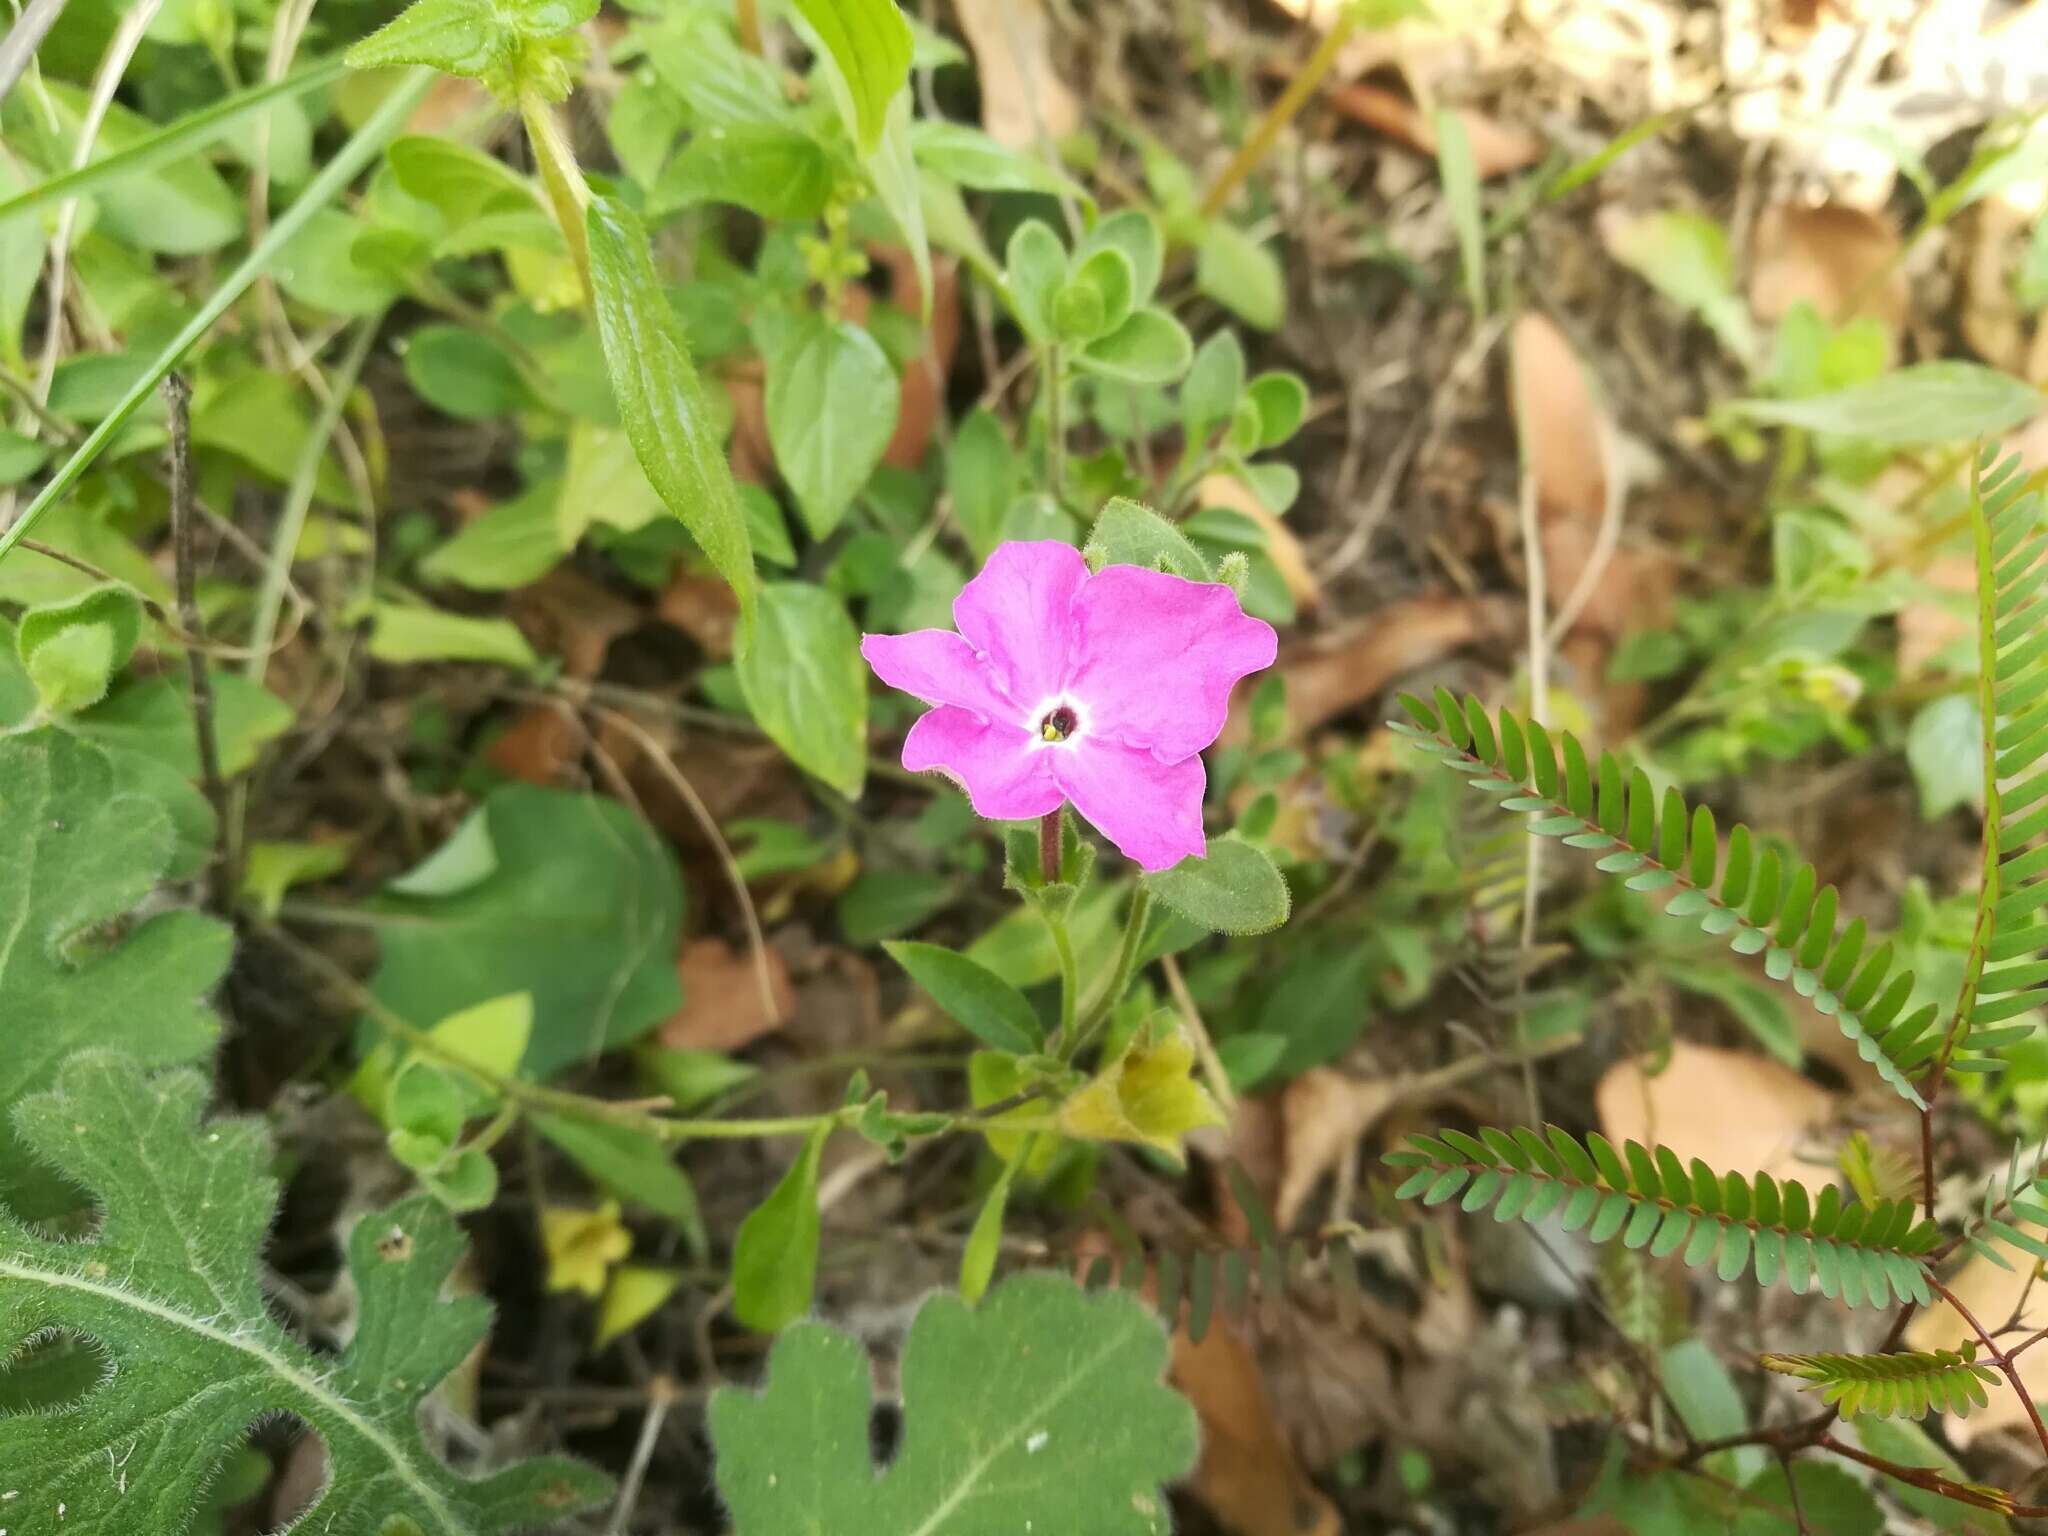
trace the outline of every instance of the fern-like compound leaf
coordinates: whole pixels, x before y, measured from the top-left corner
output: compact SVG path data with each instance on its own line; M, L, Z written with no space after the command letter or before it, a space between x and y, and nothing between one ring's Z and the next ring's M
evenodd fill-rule
M1950 1350L1877 1354L1765 1354L1758 1363L1775 1372L1796 1377L1821 1386L1823 1400L1849 1416L1920 1418L1931 1412L1964 1417L1989 1403L1987 1388L2000 1380L1995 1369L1975 1361L1973 1346L1959 1352Z
M1801 1295L1813 1289L1853 1306L1932 1301L1922 1260L1941 1240L1937 1226L1916 1218L1911 1200L1844 1204L1832 1184L1814 1198L1798 1181L1718 1173L1696 1160L1688 1167L1668 1150L1628 1141L1619 1149L1594 1132L1583 1143L1553 1125L1542 1136L1525 1128L1410 1136L1408 1147L1388 1153L1385 1162L1407 1173L1395 1196L1437 1206L1458 1197L1467 1212L1490 1211L1497 1221L1557 1219L1568 1233L1582 1230L1593 1244L1615 1240L1658 1258L1678 1252L1690 1268L1712 1263L1723 1280L1749 1273L1765 1286L1782 1282Z
M1161 1485L1192 1466L1198 1437L1192 1408L1162 1382L1168 1349L1165 1331L1136 1298L1117 1293L1089 1296L1063 1275L1036 1272L1007 1279L971 1310L953 1295L927 1299L911 1325L900 1367L904 1428L898 1455L879 1476L869 1459L870 1363L859 1340L823 1324L801 1323L777 1338L760 1392L720 1390L708 1410L719 1484L739 1536L964 1536L1033 1531L1050 1536L1167 1536L1172 1523Z
M2048 535L2041 527L2042 494L2015 453L1996 461L1990 448L1981 452L1972 478L1971 499L1976 552L1980 716L1983 734L1985 815L1982 877L1974 935L1952 1025L1946 1030L1939 1060L1944 1070L1985 1071L1999 1066L1995 1053L2033 1033L2020 1019L2048 1002L2048 924L2042 920L2048 901L2048 694Z
M171 863L178 834L159 801L119 790L108 754L55 727L0 738L0 1207L37 1220L61 1211L70 1198L19 1146L4 1111L28 1095L48 1088L65 1056L85 1046L119 1048L151 1066L189 1063L212 1050L219 1021L205 1001L226 967L231 945L227 927L194 911L170 910L134 923L112 944L105 936L150 893Z
M1569 732L1555 732L1565 762L1562 775L1548 758L1549 737L1504 708L1491 725L1482 704L1441 693L1434 704L1405 694L1400 701L1415 723L1395 722L1392 728L1453 767L1512 812L1534 812L1527 830L1601 855L1596 866L1642 893L1666 893L1666 914L1691 920L1740 954L1758 956L1769 979L1788 985L1840 1029L1889 1086L1918 1107L1926 1107L1914 1076L1929 1069L1944 1044L1933 1004L1908 1011L1914 974L1894 967L1892 945L1870 947L1862 920L1837 928L1838 892L1820 883L1813 865L1787 857L1739 824L1730 830L1724 857L1714 818L1705 807L1689 807L1675 789L1658 796L1643 770L1628 771L1611 752L1590 765L1583 746ZM1498 745L1505 737L1525 745L1513 759Z
M0 1415L0 1523L14 1536L182 1536L215 1469L257 1420L293 1413L325 1440L329 1483L293 1528L333 1536L477 1536L534 1529L602 1498L605 1479L564 1459L532 1460L477 1480L459 1475L427 1447L418 1422L423 1400L475 1347L489 1324L486 1302L442 1297L464 1242L454 1222L433 1200L419 1196L358 1224L349 1242L349 1266L361 1301L357 1330L340 1355L323 1359L285 1332L265 1311L260 1249L276 1205L267 1138L256 1121L201 1120L208 1084L188 1069L151 1076L123 1055L74 1054L59 1070L54 1089L15 1106L14 1127L24 1146L101 1202L99 1230L86 1241L55 1241L0 1212L0 1360L59 1330L89 1339L106 1360L105 1377L79 1400L49 1411Z

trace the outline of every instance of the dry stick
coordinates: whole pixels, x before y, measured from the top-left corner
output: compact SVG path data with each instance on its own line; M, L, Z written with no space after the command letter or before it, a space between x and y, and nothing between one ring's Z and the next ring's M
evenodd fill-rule
M648 1384L646 1395L647 1409L629 1467L622 1481L611 1519L607 1527L607 1536L624 1536L632 1519L667 1414L677 1401L679 1395L674 1382L665 1375L656 1375Z
M586 702L586 706L627 733L684 803L710 843L740 907L747 934L751 961L766 1017L780 1024L783 1013L775 993L762 925L743 872L710 811L687 778L649 732L636 721L618 711Z
M40 45L44 37L64 10L67 0L29 0L29 4L0 43L0 101L4 101Z
M196 600L196 568L193 534L193 493L190 454L190 388L181 373L167 373L159 387L168 409L171 463L170 514L175 570L175 585L180 628L188 635L199 636L202 623ZM225 791L215 729L215 700L207 656L203 645L186 646L202 787L217 820L217 829L225 830ZM212 864L215 905L227 911L226 868L217 852Z
M1928 1468L1914 1467L1886 1460L1835 1439L1832 1435L1822 1435L1816 1443L1822 1448L1876 1470L1900 1481L1962 1504L2024 1519L2048 1516L2048 1506L2019 1505L2003 1494L1957 1483Z
M1266 156L1285 127L1297 115L1335 65L1356 24L1355 8L1346 7L1319 43L1314 52L1223 169L1203 199L1199 210L1205 218L1214 218L1228 202L1232 194Z
M1174 956L1163 956L1161 963L1172 996L1183 1017L1184 1025L1194 1047L1209 1089L1227 1120L1235 1121L1237 1099L1220 1058Z

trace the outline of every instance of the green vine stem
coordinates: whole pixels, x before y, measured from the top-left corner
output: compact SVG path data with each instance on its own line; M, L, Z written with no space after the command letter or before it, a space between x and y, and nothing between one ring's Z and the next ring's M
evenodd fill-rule
M590 282L590 263L585 215L590 199L589 189L553 105L531 90L520 96L520 111L541 180L588 295Z
M1117 957L1107 986L1091 1003L1064 1057L1070 1061L1095 1040L1106 1026L1117 1004L1128 990L1135 973L1150 910L1151 896L1149 889L1140 883L1133 894Z

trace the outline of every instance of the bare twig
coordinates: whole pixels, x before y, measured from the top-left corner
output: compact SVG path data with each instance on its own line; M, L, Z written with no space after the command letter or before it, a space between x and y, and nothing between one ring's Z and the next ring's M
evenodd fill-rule
M1930 1275L1928 1281L1978 1338L1987 1358L2005 1377L2026 1412L2044 1453L2048 1455L2048 1428L2008 1352L2002 1350L1967 1306L1937 1278Z
M171 469L170 513L179 626L187 635L198 636L203 630L196 599L196 564L193 543L193 494L190 455L190 388L181 373L167 373L160 388L168 409ZM226 798L215 727L215 700L207 655L203 645L186 646L202 788L216 816L218 831L226 828ZM218 909L227 910L226 865L216 856L213 865L214 893Z
M0 44L0 101L4 101L52 26L65 9L66 0L31 0Z
M630 1464L622 1480L607 1531L607 1536L624 1536L632 1519L666 1416L679 1398L675 1385L666 1375L656 1375L648 1384L646 1394L646 1411Z

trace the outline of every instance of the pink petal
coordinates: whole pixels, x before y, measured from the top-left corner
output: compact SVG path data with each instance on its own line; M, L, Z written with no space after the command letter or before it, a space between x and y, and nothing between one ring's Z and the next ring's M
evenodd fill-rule
M1051 772L1051 752L1042 748L1028 730L1002 721L985 721L966 709L942 703L919 719L905 738L902 765L912 771L938 770L964 787L977 814L995 820L1021 820L1041 817L1056 808L1064 797Z
M1021 708L1028 711L1056 696L1065 680L1075 601L1091 578L1078 550L1059 541L1012 541L995 549L980 573L966 584L953 605L958 632L979 652L986 653L991 666Z
M1172 763L1147 750L1125 746L1091 735L1044 754L1053 760L1053 776L1077 810L1122 852L1148 872L1169 868L1189 856L1203 857L1206 846L1201 815L1206 781L1202 759L1196 754Z
M1067 691L1087 707L1090 730L1175 760L1203 750L1215 740L1224 725L1231 688L1239 678L1273 664L1278 641L1272 626L1244 614L1234 592L1224 584L1196 582L1139 567L1112 565L1093 576L1076 600Z
M874 672L885 684L931 703L958 706L983 717L1025 724L1023 713L1031 704L1015 705L1001 693L1001 680L987 663L976 656L974 647L955 632L931 629L901 635L864 635L860 651Z

